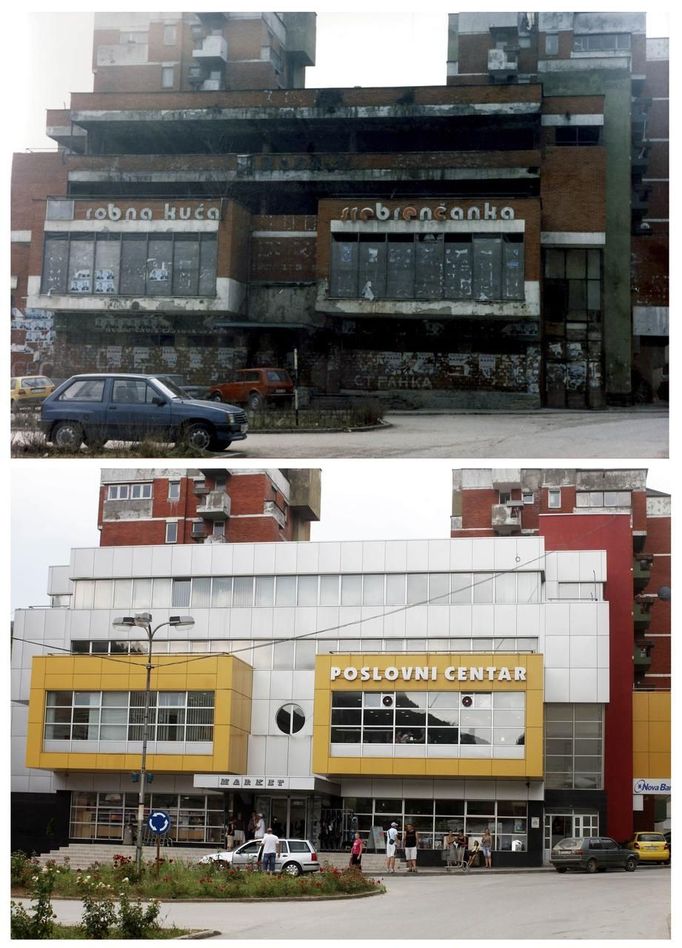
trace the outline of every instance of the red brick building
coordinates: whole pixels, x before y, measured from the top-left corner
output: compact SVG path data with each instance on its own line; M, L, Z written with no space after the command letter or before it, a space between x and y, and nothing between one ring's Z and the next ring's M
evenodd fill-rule
M98 519L101 546L291 541L310 539L310 522L320 518L320 471L311 469L244 469L168 470L142 469L102 469Z
M633 314L629 280L633 236L643 219L633 211L633 183L646 166L640 141L636 163L630 156L646 108L640 94L646 59L644 15L542 14L527 23L515 14L463 14L451 19L448 85L410 88L302 89L304 67L314 59L314 19L312 14L120 14L95 15L94 92L73 92L69 109L48 111L47 129L60 151L52 156L17 155L13 183L13 296L15 365L62 377L83 370L127 369L180 372L193 383L216 382L248 364L291 366L297 349L301 395L380 396L392 404L498 407L596 407L632 400L632 388ZM662 355L657 341L645 365L651 380ZM664 267L662 252L637 251L649 266ZM616 37L614 50L575 49ZM548 35L556 36L561 55L548 53ZM648 306L653 296L639 293L637 305ZM514 42L523 53L511 69Z
M634 686L646 690L670 690L671 659L670 654L671 621L669 592L671 579L670 556L671 551L670 496L646 487L647 470L501 469L453 470L453 510L451 537L545 535L548 520L565 524L568 531L577 533L584 546L587 526L595 514L627 515L629 525L631 564L631 594L628 607L631 620ZM575 590L567 590L568 599Z

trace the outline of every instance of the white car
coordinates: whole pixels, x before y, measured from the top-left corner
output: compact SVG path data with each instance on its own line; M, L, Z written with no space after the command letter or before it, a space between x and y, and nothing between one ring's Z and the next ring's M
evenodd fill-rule
M321 871L317 853L313 845L309 841L300 839L279 839L279 852L276 856L275 863L275 872L298 876L305 872ZM226 850L208 854L202 857L199 862L205 864L216 862L220 862L235 868L258 867L261 860L262 840L252 840L239 846L233 850Z

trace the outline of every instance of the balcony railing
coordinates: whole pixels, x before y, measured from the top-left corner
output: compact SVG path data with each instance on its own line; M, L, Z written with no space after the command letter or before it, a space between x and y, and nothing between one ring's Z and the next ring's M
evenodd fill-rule
M642 647L636 646L634 651L633 658L635 669L639 671L648 669L651 664L650 646L646 647Z
M651 575L651 567L653 563L653 556L635 558L633 565L633 580L635 591L640 592L644 589L649 582Z

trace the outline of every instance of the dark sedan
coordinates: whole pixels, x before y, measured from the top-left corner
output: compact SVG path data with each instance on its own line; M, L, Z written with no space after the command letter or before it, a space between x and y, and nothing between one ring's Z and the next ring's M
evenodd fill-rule
M569 870L580 870L592 873L613 868L619 868L634 872L639 862L639 856L608 837L563 838L552 849L550 859L551 863L559 873Z
M104 444L107 440L136 441L148 438L163 442L182 443L196 450L224 450L234 441L246 439L248 427L246 415L242 409L228 404L214 404L188 398L186 393L166 377L123 373L77 374L63 383L42 403L40 425L48 440L57 446L77 450L83 442L92 447Z

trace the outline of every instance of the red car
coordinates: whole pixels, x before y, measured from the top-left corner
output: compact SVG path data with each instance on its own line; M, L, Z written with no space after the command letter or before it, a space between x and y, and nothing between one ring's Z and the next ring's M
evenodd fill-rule
M280 368L265 367L243 369L236 371L234 380L210 386L206 398L213 401L220 401L240 405L245 405L252 410L262 409L267 401L289 406L293 399L293 382L287 371Z

